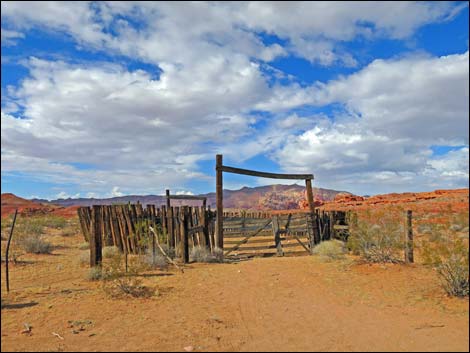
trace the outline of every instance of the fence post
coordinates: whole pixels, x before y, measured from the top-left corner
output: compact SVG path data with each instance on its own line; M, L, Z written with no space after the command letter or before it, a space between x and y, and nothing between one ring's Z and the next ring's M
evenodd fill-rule
M414 245L413 240L412 219L412 211L407 209L406 235L405 250L405 262L408 263L413 263L414 261Z
M101 223L100 225L101 217L101 206L95 204L92 209L92 219L90 239L90 267L93 267L101 265L102 259L102 244Z
M216 206L217 210L216 219L216 246L223 250L223 189L223 172L221 169L223 165L223 156L219 154L216 157Z
M13 233L14 228L16 221L18 210L17 208L15 211L15 212L12 225L10 231L7 244L5 257L6 277L6 285L7 291L8 293L10 289L9 284L9 265L8 267L9 261L9 250Z
M317 245L320 241L319 236L320 238L320 235L318 231L317 218L315 214L315 210L313 196L313 192L311 183L311 179L306 179L305 181L306 183L307 199L312 219L313 235L313 243Z
M183 262L185 263L189 263L189 234L188 230L189 224L189 219L188 208L185 206L183 206L182 214L183 218L183 232L182 236L183 248Z

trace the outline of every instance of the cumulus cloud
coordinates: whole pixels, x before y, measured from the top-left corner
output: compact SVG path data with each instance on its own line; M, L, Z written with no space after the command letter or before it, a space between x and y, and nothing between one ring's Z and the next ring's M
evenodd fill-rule
M420 27L429 23L446 21L454 17L466 4L456 5L450 2L377 2L372 6L365 2L340 2L333 4L319 1L315 2L256 2L222 3L200 2L189 3L139 2L2 2L2 19L6 19L12 28L26 30L36 25L65 32L70 35L81 45L86 45L96 48L106 48L127 55L131 55L155 62L172 63L177 56L179 62L187 65L210 52L228 57L232 54L239 54L268 61L289 51L308 60L325 65L337 63L353 66L355 61L351 53L342 52L335 43L352 40L357 37L371 38L382 37L401 39L409 37ZM289 45L285 48L275 45L265 45L258 33L273 34L288 41ZM189 22L192 30L186 30ZM137 29L134 25L136 22L140 23Z
M21 38L33 29L64 33L75 41L78 48L128 56L155 66L159 78L143 70L131 70L114 63L75 64L30 58L25 63L30 75L17 87L11 87L2 99L2 173L20 172L38 180L74 184L95 195L111 189L111 194L119 194L132 190L137 193L161 193L164 185L171 188L184 187L189 180L212 180L199 171L198 163L221 151L234 161L242 161L261 153L276 160L285 171L314 172L320 182L347 182L360 176L363 182L403 185L414 180L435 180L436 175L445 175L448 183L461 183L464 151L434 158L429 145L468 145L468 53L437 58L416 56L374 61L356 73L327 83L317 82L305 88L290 78L288 85L272 79L286 76L270 67L269 62L281 56L298 56L321 66L341 65L352 67L358 64L354 54L343 50L342 43L356 39L374 40L378 38L409 39L422 25L450 20L467 5L444 2L379 2L372 6L363 2L298 2L269 3L263 2L222 3L202 2L178 4L166 2L2 2L2 38ZM345 109L340 115L303 115L290 110L304 106L322 107L329 104L339 104ZM268 44L264 36L276 36L285 44ZM254 111L271 114L268 120Z
M468 182L468 147L437 158L432 155L431 145L468 145L469 117L469 85L468 52L463 54L440 57L412 57L385 61L377 60L355 74L316 87L315 95L311 97L311 104L341 103L345 108L345 112L320 120L300 134L289 136L286 143L276 151L276 159L286 170L302 172L314 170L319 180L326 180L336 187L348 183L348 178L357 178L374 185L383 180L390 186L390 180L400 181L400 187L408 180L417 181L419 177L428 177L434 184L439 177L446 178L446 185L460 186Z

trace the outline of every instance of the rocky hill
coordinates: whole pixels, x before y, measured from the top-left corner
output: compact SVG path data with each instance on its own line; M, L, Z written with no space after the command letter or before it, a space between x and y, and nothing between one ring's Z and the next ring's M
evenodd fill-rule
M295 185L272 185L256 187L244 187L238 190L224 190L223 195L225 208L263 209L288 209L303 208L302 202L305 198L305 186ZM144 205L149 204L161 205L166 204L166 200L165 196L159 195L147 195L143 196L135 195L124 196L104 199L88 198L47 200L37 199L31 201L62 206L87 206L104 204L135 203L138 201ZM320 188L313 188L314 198L319 202L328 201L332 201L340 191ZM185 205L193 206L200 205L200 201L188 200L172 200L172 205L176 206ZM215 193L197 195L207 197L207 204L214 208L216 203Z

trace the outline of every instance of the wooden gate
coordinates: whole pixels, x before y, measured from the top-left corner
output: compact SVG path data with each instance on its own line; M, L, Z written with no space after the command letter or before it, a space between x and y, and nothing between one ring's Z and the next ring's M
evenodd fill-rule
M303 213L298 214L280 215L272 216L268 218L249 218L241 216L237 217L225 217L223 222L224 230L224 255L230 257L236 257L241 258L246 257L261 256L265 257L274 255L283 256L305 254L310 254L313 243L313 233L310 231L311 225L308 221L309 214Z

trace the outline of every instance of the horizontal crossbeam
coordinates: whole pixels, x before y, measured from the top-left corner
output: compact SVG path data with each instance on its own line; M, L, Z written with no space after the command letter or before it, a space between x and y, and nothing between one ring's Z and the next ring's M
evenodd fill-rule
M305 180L310 180L314 179L313 174L286 174L270 173L244 169L227 166L217 167L217 170L230 173L246 175L276 179L284 179Z

